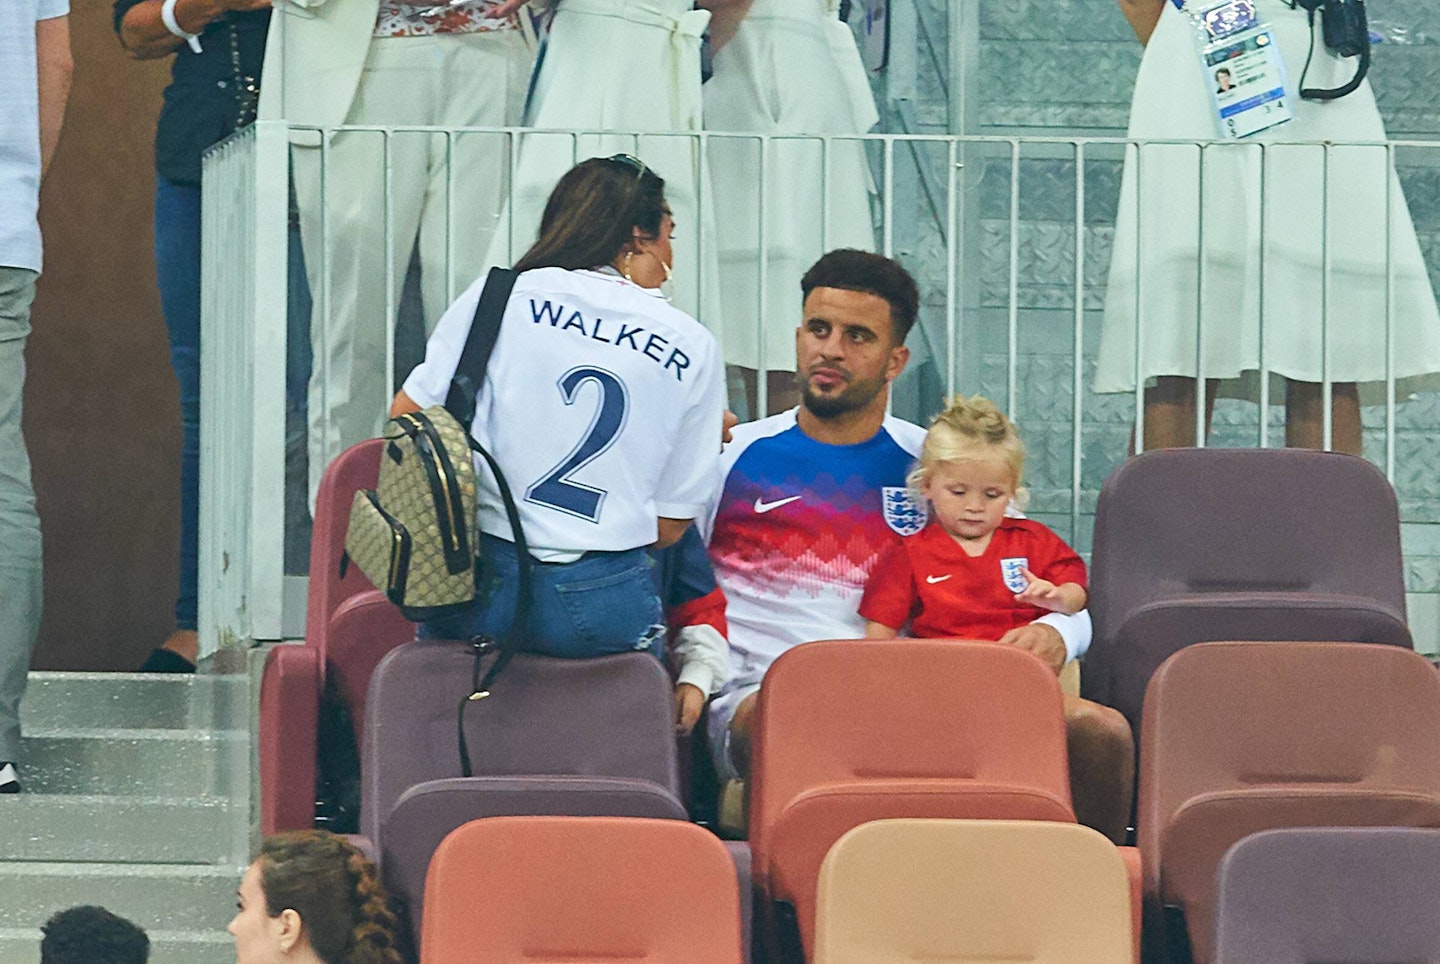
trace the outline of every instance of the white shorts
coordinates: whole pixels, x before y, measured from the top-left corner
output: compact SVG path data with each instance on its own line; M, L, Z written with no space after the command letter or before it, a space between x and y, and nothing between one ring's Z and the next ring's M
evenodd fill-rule
M741 702L750 695L759 691L760 683L753 683L726 690L709 702L707 717L707 732L713 764L721 784L740 778L729 753L731 735L730 724Z

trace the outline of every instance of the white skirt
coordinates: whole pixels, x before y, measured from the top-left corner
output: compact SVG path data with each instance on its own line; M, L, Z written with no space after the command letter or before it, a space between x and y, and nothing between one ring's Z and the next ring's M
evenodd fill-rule
M1137 77L1129 130L1131 139L1198 141L1209 145L1151 145L1127 148L1094 389L1098 392L1134 392L1137 376L1197 375L1197 341L1202 344L1204 377L1226 379L1263 370L1304 382L1383 382L1390 358L1398 380L1440 371L1440 317L1411 219L1383 141L1386 136L1368 82L1346 97L1330 102L1301 101L1295 94L1311 39L1306 16L1279 0L1258 0L1257 9L1274 30L1292 94L1294 120L1236 143L1219 143L1207 76L1200 66L1189 17L1167 0ZM1352 78L1357 60L1334 57L1323 46L1316 23L1316 47L1306 87L1334 88ZM1252 376L1221 388L1222 394L1253 396L1259 380ZM1423 386L1409 380L1398 389L1403 394Z
M832 141L828 153L819 139L772 140L766 160L763 199L760 186L761 146L757 140L718 138L710 140L709 155L716 202L722 308L726 324L723 341L726 362L754 369L794 370L795 332L801 319L800 277L825 251L845 247L873 250L875 244L871 199L874 189L862 142ZM827 12L824 0L755 0L734 37L714 57L714 76L703 87L705 125L708 130L778 134L860 134L876 123L874 102L850 29ZM766 275L763 287L760 280L761 211L764 211Z

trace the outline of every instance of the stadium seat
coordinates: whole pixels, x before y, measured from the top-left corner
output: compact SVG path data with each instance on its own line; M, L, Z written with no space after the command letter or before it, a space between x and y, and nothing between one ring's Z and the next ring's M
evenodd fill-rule
M1122 711L1139 733L1146 683L1168 655L1192 643L1211 640L1342 640L1412 646L1406 614L1396 495L1382 474L1362 458L1306 450L1167 449L1148 452L1124 462L1103 484L1096 510L1089 606L1095 634L1085 660L1081 694Z
M1231 848L1221 862L1217 878L1215 957L1217 964L1307 964L1312 961L1343 961L1349 964L1390 964L1401 961L1440 961L1440 914L1436 913L1435 894L1440 888L1440 830L1405 828L1274 829L1246 837Z
M413 895L417 888L416 868L424 868L435 845L448 831L480 815L540 813L686 817L679 795L670 680L660 663L647 653L629 653L584 660L566 660L528 654L517 655L494 683L490 696L466 704L466 732L473 776L462 778L456 729L460 703L471 691L474 650L468 642L424 640L401 646L384 659L371 680L362 758L362 828L380 855L381 872L400 890Z
M872 820L901 817L1035 819L1073 823L1061 693L1054 673L1033 655L1010 646L949 640L819 641L792 648L773 664L761 689L753 734L750 827L760 926L776 960L793 951L797 936L806 950L813 947L815 892L821 864L830 847L851 828Z
M732 865L723 844L707 831L683 821L615 818L499 817L469 822L446 837L433 856L426 883L422 964L507 964L518 961L624 961L651 964L740 964L742 958L738 900Z
M433 854L447 834L466 823L484 817L526 815L643 817L686 821L686 811L672 793L648 781L623 778L567 776L529 777L488 777L429 780L402 793L384 824L384 845L379 857L385 886L410 923L418 944L426 874Z
M1080 825L1032 821L910 819L876 821L851 829L831 848L820 870L816 917L815 964L898 964L917 961L941 961L971 964L1021 960L1044 964L1129 964L1133 956L1130 889L1126 869L1116 847L1100 833Z
M1360 643L1268 642L1213 642L1187 648L1170 657L1156 672L1147 691L1141 740L1138 836L1145 874L1145 933L1154 960L1211 962L1215 875L1221 857L1233 843L1257 831L1291 826L1440 826L1440 676L1422 656L1398 647Z
M274 646L267 655L261 683L259 761L263 834L311 827L315 820L318 727L322 697L328 688L343 703L358 735L363 724L365 692L370 674L384 653L415 636L415 628L355 567L339 572L353 492L376 485L382 441L374 438L347 449L328 466L318 492L310 554L305 639L303 644Z

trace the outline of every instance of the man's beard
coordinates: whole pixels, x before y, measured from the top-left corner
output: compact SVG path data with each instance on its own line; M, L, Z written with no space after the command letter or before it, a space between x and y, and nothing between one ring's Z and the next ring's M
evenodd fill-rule
M871 403L887 384L883 377L865 380L855 380L848 382L843 390L837 394L825 395L817 393L811 388L808 376L796 374L801 392L801 405L815 417L823 420L837 418L863 409Z

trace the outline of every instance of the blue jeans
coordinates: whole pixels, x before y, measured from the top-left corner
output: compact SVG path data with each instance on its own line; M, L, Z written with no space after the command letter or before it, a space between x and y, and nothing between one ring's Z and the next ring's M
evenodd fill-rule
M175 609L176 629L195 630L198 622L198 525L200 429L201 271L201 191L197 186L178 184L157 176L155 207L155 258L161 302L169 340L172 367L178 383L182 429L179 588ZM287 397L291 406L300 405L303 416L310 365L308 326L310 306L297 230L292 230L289 254L290 319L300 319L307 327L287 337Z
M659 598L655 591L649 554L639 548L621 552L593 552L570 564L533 563L533 598L527 627L520 637L524 650L564 658L582 658L641 649L661 656L665 637ZM482 533L480 542L483 560L475 602L468 614L423 623L420 632L422 638L470 638L477 635L499 636L509 628L514 617L519 576L518 559L514 544Z

